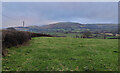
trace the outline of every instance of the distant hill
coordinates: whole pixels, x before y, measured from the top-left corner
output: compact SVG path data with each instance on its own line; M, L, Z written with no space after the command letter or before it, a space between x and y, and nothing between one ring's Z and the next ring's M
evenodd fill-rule
M70 29L74 28L78 28L82 26L83 25L79 23L69 22L61 22L57 23L51 24L44 26L40 27L43 29L69 29L72 28Z
M41 32L41 31L43 32L46 31L44 32L49 31L59 31L64 30L69 31L67 30L71 31L70 30L78 29L84 26L83 24L72 22L58 22L60 23L56 23L42 26L36 26L22 27L15 27L15 29L19 30L30 31L37 32Z
M114 24L83 24L72 22L60 22L52 24L41 26L36 26L22 27L15 27L15 29L20 30L28 31L35 32L69 32L67 31L72 32L79 32L87 30L94 31L114 31L112 30L116 31L118 29L118 25Z

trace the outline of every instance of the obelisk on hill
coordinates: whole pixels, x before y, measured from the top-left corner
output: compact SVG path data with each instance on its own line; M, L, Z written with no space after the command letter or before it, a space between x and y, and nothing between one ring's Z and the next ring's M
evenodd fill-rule
M23 28L24 26L24 20L23 22Z

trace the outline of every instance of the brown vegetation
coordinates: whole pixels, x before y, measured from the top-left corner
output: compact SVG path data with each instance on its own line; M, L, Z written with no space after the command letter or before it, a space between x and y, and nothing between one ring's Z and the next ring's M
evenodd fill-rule
M21 45L24 43L25 43L31 39L31 37L40 37L44 36L49 37L53 37L50 35L37 33L33 33L24 31L10 30L2 30L2 54L4 57L7 53L6 47L7 48L9 48L14 46Z
M31 33L31 37L40 37L44 36L49 37L54 37L52 36L47 34L35 33Z

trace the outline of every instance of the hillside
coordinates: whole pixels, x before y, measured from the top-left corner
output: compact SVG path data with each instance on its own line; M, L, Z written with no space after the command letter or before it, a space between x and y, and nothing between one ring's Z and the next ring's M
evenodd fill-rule
M67 38L45 37L38 37L36 38L32 38L28 45L19 47L12 47L8 49L8 56L4 57L3 56L2 70L5 71L118 71L118 40L114 39L105 39L107 40L101 39L89 39L71 38Z
M97 31L107 31L105 32L117 31L118 27L118 25L114 24L83 24L72 22L59 22L57 23L52 24L41 26L36 26L22 27L14 27L18 30L21 30L35 32L39 32L37 33L44 32L81 32L87 30L94 31L92 32Z
M48 32L53 31L57 31L66 30L67 31L72 29L75 30L73 29L78 29L83 26L83 25L79 23L69 22L58 22L60 23L56 23L42 26L36 26L22 27L14 27L18 30L23 30L27 31L40 32L47 32L50 31Z
M40 27L43 29L67 29L65 30L75 28L79 28L83 26L83 24L71 22L61 22L57 23L51 24L44 26Z

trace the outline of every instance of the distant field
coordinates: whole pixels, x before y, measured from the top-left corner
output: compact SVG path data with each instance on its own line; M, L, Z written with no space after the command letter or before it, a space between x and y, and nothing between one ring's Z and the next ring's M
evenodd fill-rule
M36 38L32 38L32 39L27 46L22 46L18 48L14 47L8 49L9 53L8 56L4 57L3 58L3 71L42 71L89 71L87 70L96 71L117 71L118 69L118 40L116 39L90 39L72 38L64 38L46 37L38 37Z
M71 37L74 38L72 37L76 38L74 37L79 36L80 39L81 37L82 34L74 33L68 33L68 34L61 32L62 33L58 32L57 33L53 32L48 32L50 33L45 32L45 34L47 34L59 36Z

